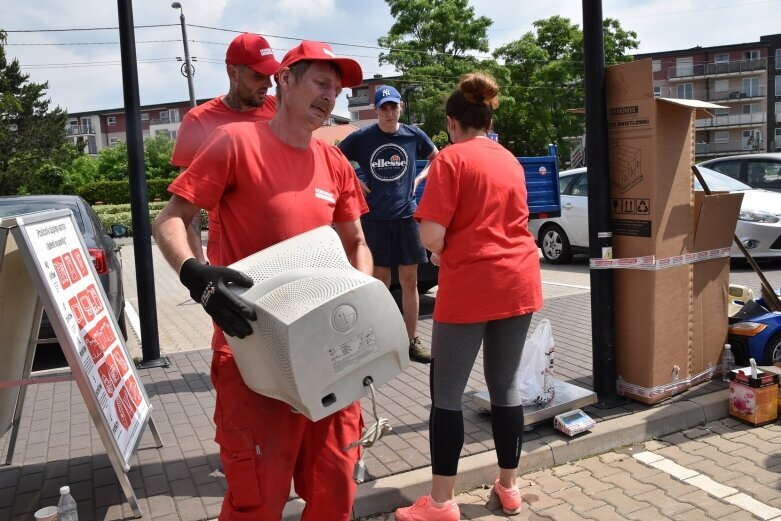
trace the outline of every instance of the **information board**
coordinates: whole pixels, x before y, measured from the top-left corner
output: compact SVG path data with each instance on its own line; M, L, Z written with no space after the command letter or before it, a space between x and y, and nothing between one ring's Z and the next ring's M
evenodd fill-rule
M142 515L126 473L130 468L130 460L138 447L145 427L149 423L158 447L162 444L151 417L152 408L128 351L80 232L70 209L41 212L0 219L0 238L4 241L4 260L0 264L0 293L5 303L13 300L25 303L26 311L18 311L17 315L29 317L42 307L49 319L95 425L100 435L124 492L136 515ZM28 379L38 330L33 327L33 340L25 341L21 338L10 338L7 332L0 331L0 340L13 340L0 346L3 356L26 360L24 372L20 381L5 384L24 386L34 381ZM15 407L15 419L20 415L24 393L19 393L20 398ZM0 407L3 416L8 416L7 407Z

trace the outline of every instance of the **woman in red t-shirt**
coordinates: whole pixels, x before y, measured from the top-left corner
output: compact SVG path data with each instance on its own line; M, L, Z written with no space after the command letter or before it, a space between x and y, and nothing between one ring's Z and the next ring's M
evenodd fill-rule
M430 495L420 498L413 506L396 510L399 521L434 519L457 521L460 509L453 499L458 462L464 439L462 396L473 365L482 344L485 376L491 400L491 423L500 472L493 489L507 514L520 511L521 499L516 481L523 431L523 411L520 392L516 379L523 347L533 312L543 305L538 252L534 239L528 229L528 207L523 168L512 154L487 136L498 100L499 89L493 77L480 73L464 75L446 105L447 129L453 145L445 148L431 163L426 188L415 215L420 222L420 239L432 253L432 262L440 264L439 285L434 312L431 376L432 409L429 422L433 479Z

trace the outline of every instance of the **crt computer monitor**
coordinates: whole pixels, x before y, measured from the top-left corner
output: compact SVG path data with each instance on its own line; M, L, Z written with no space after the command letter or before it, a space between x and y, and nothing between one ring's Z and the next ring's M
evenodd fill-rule
M229 266L250 276L254 283L250 289L233 287L239 296L254 305L258 320L251 322L253 333L243 339L226 336L244 381L248 387L257 393L283 401L315 422L345 407L365 395L367 377L377 386L384 384L409 366L408 339L402 316L394 299L382 282L357 270L349 263L338 235L331 227L323 226L284 241L245 258Z

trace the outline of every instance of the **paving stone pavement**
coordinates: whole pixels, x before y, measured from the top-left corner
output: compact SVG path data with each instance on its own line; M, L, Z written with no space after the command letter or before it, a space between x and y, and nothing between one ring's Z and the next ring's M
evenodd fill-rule
M216 518L224 491L224 480L219 472L213 421L214 393L209 380L211 322L202 310L194 304L154 246L153 253L161 352L172 362L169 368L138 371L154 408L153 417L165 444L158 451L147 429L128 473L146 519L192 521ZM26 520L40 507L56 503L59 485L69 483L78 501L81 521L131 518L130 511L79 392L72 381L29 386L12 466L0 468L0 520ZM546 422L526 434L520 471L531 485L530 473L550 471L563 463L602 454L619 447L717 421L725 416L725 384L719 381L707 383L654 407L632 402L604 411L589 406L586 411L599 422L593 433L567 441ZM356 518L380 512L389 512L424 493L429 474L428 426L428 366L414 364L391 383L378 389L378 412L389 420L395 430L366 455L367 482L360 486L355 511ZM544 267L546 308L535 316L533 326L543 318L550 318L557 344L556 377L583 387L591 388L591 342L588 268L582 259L570 267ZM496 511L481 512L488 490L472 488L492 480L493 444L490 433L490 419L467 397L464 401L466 436L462 459L464 488L472 489L463 511L468 519L494 519ZM122 249L126 297L137 310L132 244L126 242ZM568 508L577 515L576 494L571 497L562 488L559 500L545 515L564 520ZM420 333L426 343L430 340L433 297L422 297ZM467 394L486 389L479 357L467 387ZM733 277L759 289L749 269L736 268ZM296 519L302 503L292 498L286 510L285 519ZM552 500L542 494L537 502L531 495L526 499L532 506L530 515ZM132 331L127 347L138 357L141 353L138 338ZM781 269L776 268L768 275L774 285L781 285ZM364 415L371 418L371 404L364 399ZM0 437L2 455L7 451L8 437ZM587 497L592 489L576 482L567 488L585 486Z
M552 467L521 474L518 481L523 501L523 511L514 517L505 515L488 485L461 492L456 498L461 511L461 519L479 521L506 519L571 521L580 520L727 520L734 521L757 519L781 521L781 424L772 424L761 427L751 427L730 418L723 418L697 427ZM393 521L397 517L391 513L363 517L361 521Z

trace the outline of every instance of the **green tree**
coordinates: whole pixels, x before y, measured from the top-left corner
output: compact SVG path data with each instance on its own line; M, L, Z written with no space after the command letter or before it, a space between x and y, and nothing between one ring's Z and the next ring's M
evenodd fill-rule
M578 25L559 15L533 22L534 30L495 50L494 55L509 70L510 82L504 89L505 96L497 113L495 128L504 144L517 155L537 155L544 151L548 143L558 144L560 158L568 158L571 146L570 138L582 136L585 120L582 114L572 111L584 107L583 34ZM605 56L608 64L631 60L627 50L638 48L636 32L624 30L618 21L610 18L604 20Z
M164 134L160 134L152 138L148 139L144 142L144 153L146 169L146 175L148 179L159 178L169 179L176 176L178 172L178 168L171 166L170 161L174 146L174 141Z
M128 163L127 146L124 141L118 141L115 145L104 148L99 152L97 160L97 176L98 180L113 181L129 180L128 171Z
M44 98L49 84L29 82L29 75L22 72L18 60L8 61L5 51L6 33L0 29L0 194L13 194L27 192L37 193L43 190L59 190L55 182L61 175L56 173L69 164L75 153L75 147L64 143L67 114L58 107L50 110L50 100ZM38 187L39 174L45 177Z

